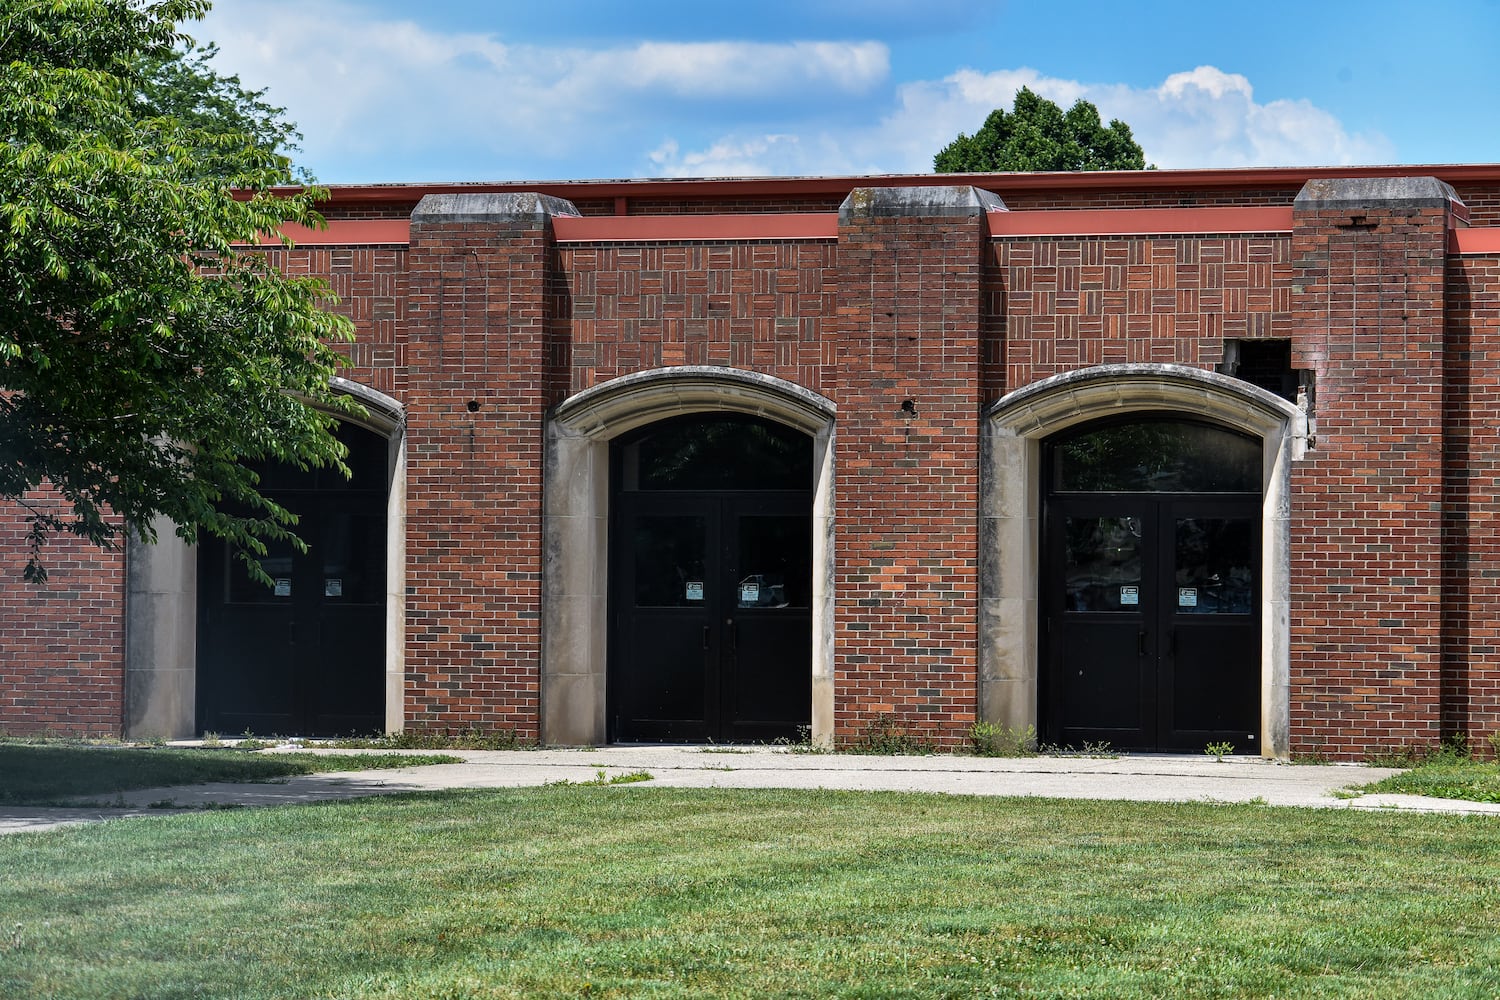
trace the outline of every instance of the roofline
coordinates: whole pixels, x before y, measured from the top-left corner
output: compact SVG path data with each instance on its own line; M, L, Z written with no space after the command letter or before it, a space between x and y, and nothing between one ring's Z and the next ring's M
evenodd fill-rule
M331 205L416 201L426 194L528 191L570 199L636 198L647 196L681 199L805 197L842 195L857 187L953 186L970 185L999 193L1044 190L1243 189L1263 187L1298 187L1312 178L1432 176L1449 183L1500 182L1500 164L1461 164L1453 165L1408 165L1201 169L1174 170L864 175L860 176L630 179L352 184L325 184ZM291 194L302 189L296 186L275 189Z

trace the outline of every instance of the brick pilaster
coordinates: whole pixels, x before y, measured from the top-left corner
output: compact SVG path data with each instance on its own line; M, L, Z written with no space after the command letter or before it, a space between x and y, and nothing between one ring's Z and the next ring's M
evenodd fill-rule
M409 259L409 338L404 391L407 408L407 608L405 718L409 727L512 729L525 739L537 736L540 635L542 424L546 403L545 300L552 249L551 216L576 213L569 203L543 195L428 195L412 214Z
M835 650L836 726L840 738L856 737L872 722L891 714L913 735L949 744L960 742L973 720L976 706L978 441L982 390L980 365L982 260L987 238L986 210L1003 207L994 196L969 187L856 189L840 208L836 319L825 345L825 361L836 368L838 423Z
M1294 202L1292 320L1294 366L1315 372L1315 449L1293 471L1291 740L1294 751L1321 750L1352 758L1377 745L1433 743L1439 736L1440 692L1443 410L1444 273L1448 228L1464 210L1450 186L1433 178L1363 178L1309 181Z

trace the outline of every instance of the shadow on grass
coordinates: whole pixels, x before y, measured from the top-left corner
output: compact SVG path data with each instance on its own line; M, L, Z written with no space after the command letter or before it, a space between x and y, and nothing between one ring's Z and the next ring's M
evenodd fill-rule
M52 805L85 798L113 796L130 790L219 782L261 782L327 771L347 771L459 762L460 758L443 755L351 755L325 756L285 753L266 755L228 749L211 750L158 748L0 744L0 805Z

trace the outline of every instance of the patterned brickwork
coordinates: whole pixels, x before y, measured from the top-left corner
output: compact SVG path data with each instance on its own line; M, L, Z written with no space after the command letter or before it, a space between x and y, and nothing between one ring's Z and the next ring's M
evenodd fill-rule
M396 372L407 367L405 336L407 299L405 247L351 247L329 246L266 251L271 262L288 274L316 276L325 279L340 300L334 309L355 322L356 342L339 346L351 364L341 375L390 395L395 388Z
M835 239L555 244L543 220L413 224L411 245L267 250L279 268L327 278L359 331L346 375L407 405L406 725L538 734L542 430L546 410L571 394L634 371L708 364L760 371L809 388L835 401L835 729L847 741L888 716L914 736L959 745L976 712L978 452L982 406L1050 375L1111 362L1166 362L1213 368L1227 338L1291 338L1294 364L1316 377L1314 450L1291 469L1291 749L1355 759L1377 745L1429 744L1445 733L1468 732L1478 744L1500 727L1500 420L1500 258L1447 256L1450 209L1389 205L1353 210L1302 207L1293 234L988 238L983 215L848 213ZM0 586L0 729L118 730L122 716L123 558L59 540L50 550L51 585L39 592L12 578ZM1007 187L1002 176L989 186L1014 210L1290 204L1294 187L1085 189ZM833 211L844 198L826 191L737 198L721 189L697 196L590 198L575 205L585 215ZM1473 225L1500 224L1500 184L1463 188ZM401 218L415 206L399 200L330 205L329 218ZM17 569L24 559L23 525L15 509L0 516L0 553Z
M1134 362L1159 362L1211 367L1222 360L1224 338L1289 337L1289 242L1285 236L1264 236L1027 239L995 241L991 251L997 282L988 286L989 312L1004 312L1004 391L1011 391L1052 375L1091 365Z
M662 366L720 365L764 372L827 394L831 391L822 339L824 322L835 313L832 277L837 250L831 241L700 244L567 246L557 249L558 271L552 282L549 313L557 317L550 362L567 371L565 390L571 394L619 375Z
M1293 364L1316 373L1316 450L1294 467L1292 514L1291 716L1293 749L1355 758L1375 745L1431 744L1439 737L1444 281L1448 210L1376 207L1298 211L1293 239Z

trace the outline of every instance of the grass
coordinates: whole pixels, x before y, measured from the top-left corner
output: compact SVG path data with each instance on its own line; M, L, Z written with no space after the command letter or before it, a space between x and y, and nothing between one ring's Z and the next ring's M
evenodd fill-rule
M230 749L194 749L48 744L0 743L0 805L51 805L87 797L108 796L135 789L223 781L263 781L316 772L361 770L459 762L462 758L430 754L368 754L318 755L307 753L262 754Z
M1363 793L1399 793L1483 802L1500 802L1500 763L1477 761L1462 751L1442 750L1408 762L1409 770L1361 787Z
M994 799L850 792L668 789L645 784L617 787L587 785L431 794L133 820L0 838L0 997L434 998L587 997L1474 997L1500 994L1500 828L1485 818L1230 806Z

